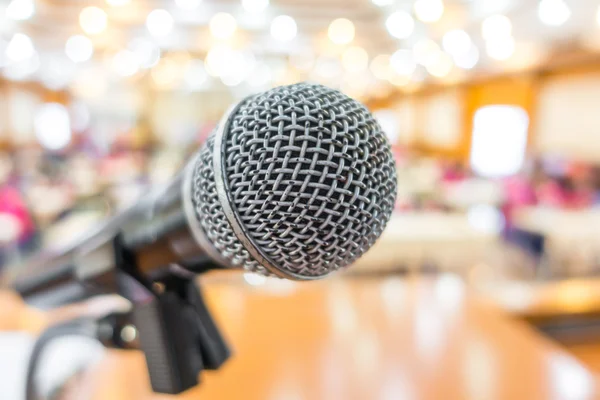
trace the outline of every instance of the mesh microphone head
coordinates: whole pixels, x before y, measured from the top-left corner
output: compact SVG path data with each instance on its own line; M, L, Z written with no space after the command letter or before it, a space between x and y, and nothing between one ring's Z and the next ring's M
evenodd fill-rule
M223 262L231 266L241 266L248 270L293 279L317 279L352 263L373 245L382 232L392 213L396 192L396 171L389 144L382 130L369 111L360 103L335 90L320 85L302 83L276 88L248 98L241 102L214 131L201 151L192 169L191 195L195 216L206 238Z

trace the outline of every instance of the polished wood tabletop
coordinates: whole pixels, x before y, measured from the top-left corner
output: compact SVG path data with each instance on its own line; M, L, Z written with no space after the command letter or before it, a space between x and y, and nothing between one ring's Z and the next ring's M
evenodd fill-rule
M221 370L203 374L201 385L181 395L177 399L311 400L384 399L558 399L563 400L600 398L594 375L551 341L541 336L524 323L514 320L492 305L475 299L457 277L441 276L436 278L406 279L396 277L372 279L336 279L309 283L248 279L254 286L243 282L208 278L202 284L217 320L236 353ZM151 395L142 354L136 352L111 352L94 372L93 399L173 399L169 396Z

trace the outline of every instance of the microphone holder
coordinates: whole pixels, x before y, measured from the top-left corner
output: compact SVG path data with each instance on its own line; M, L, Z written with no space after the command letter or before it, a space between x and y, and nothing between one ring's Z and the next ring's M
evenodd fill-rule
M153 283L154 295L151 301L133 305L132 320L139 334L139 345L145 355L152 388L155 392L173 394L180 393L199 384L199 375L204 369L216 370L230 357L230 351L211 316L205 303L199 286L191 279L175 276L168 276L160 282Z
M205 369L212 370L217 369L230 357L230 351L211 316L203 298L200 288L193 279L195 275L219 267L207 257L202 257L186 263L184 267L173 265L161 265L149 271L126 245L123 236L123 223L127 221L128 214L110 221L108 225L76 247L50 259L42 257L21 268L20 278L14 282L12 287L31 305L43 308L51 308L83 300L96 295L116 293L132 302L132 310L128 315L129 325L135 325L139 347L145 354L152 389L156 392L170 394L180 393L198 384L200 373ZM109 347L131 348L131 343L125 343L116 336L103 334L98 338ZM121 333L123 317L116 318L112 331ZM97 317L98 326L105 326L106 322ZM140 230L148 230L143 225Z
M143 275L137 270L135 260L120 244L118 236L114 243L116 269L126 273L116 273L118 292L133 302L131 320L138 333L139 345L145 356L152 388L156 393L177 394L199 384L199 374L205 369L215 370L221 367L231 354L227 345L212 317L193 274L173 273L173 269L168 269L160 276L151 279ZM212 263L203 259L194 269L199 270L209 270Z
M117 293L132 302L132 310L125 314L114 313L94 320L99 328L96 336L106 347L124 349L138 348L144 353L153 391L168 394L178 394L199 384L199 375L204 370L217 370L230 356L230 351L211 315L203 298L201 290L193 275L182 268L164 268L159 274L149 275L141 272L137 267L135 258L122 245L120 235L110 236L99 242L79 258L72 274L78 277L77 291L70 290L68 285L57 284L45 291L32 293L29 298L39 304L51 304L58 305L81 300L95 295ZM211 270L214 264L204 258L193 265L195 272Z

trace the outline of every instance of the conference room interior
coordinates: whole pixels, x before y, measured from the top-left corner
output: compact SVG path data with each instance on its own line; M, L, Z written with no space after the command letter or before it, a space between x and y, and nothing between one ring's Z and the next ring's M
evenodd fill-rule
M40 387L54 394L46 398L107 399L585 399L600 398L600 43L600 2L587 0L217 0L0 0L0 274L15 274L26 259L40 251L51 252L80 238L87 230L120 213L170 181L203 144L230 106L248 95L308 80L337 90L367 105L388 138L395 160L398 186L393 214L378 242L354 264L319 281L299 282L234 269L205 272L196 278L233 355L219 370L203 372L198 386L173 397L152 392L143 353L135 350L107 350L95 342L74 340L62 343L40 364ZM54 322L115 302L101 298L44 312L25 305L7 286L0 289L0 398L19 400L29 353L37 335ZM135 340L136 326L128 325L129 335Z

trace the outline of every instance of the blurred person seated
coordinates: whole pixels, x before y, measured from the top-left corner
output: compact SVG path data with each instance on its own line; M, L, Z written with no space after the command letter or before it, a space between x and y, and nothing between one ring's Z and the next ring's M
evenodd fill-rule
M13 173L13 164L11 158L6 154L2 153L0 156L0 268L8 261L9 253L14 250L21 251L26 251L29 247L34 246L36 228L27 206L17 186L17 180Z

